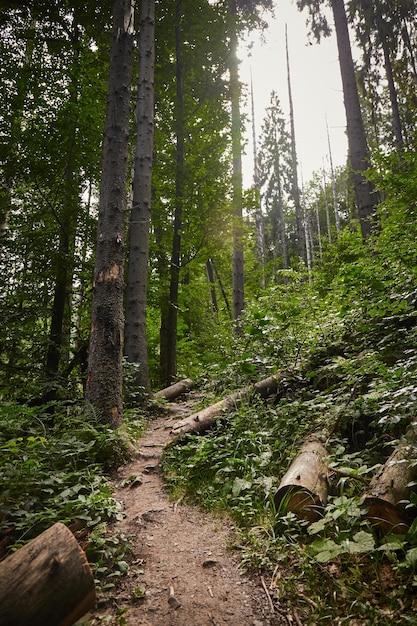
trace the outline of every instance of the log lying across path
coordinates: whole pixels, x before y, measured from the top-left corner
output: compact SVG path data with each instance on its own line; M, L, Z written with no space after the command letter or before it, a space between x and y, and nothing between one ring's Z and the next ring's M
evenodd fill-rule
M284 476L274 497L275 509L285 514L289 512L295 513L298 517L311 522L317 521L321 516L327 501L328 489L328 469L326 461L326 451L317 436L312 435L303 445Z
M171 430L171 434L176 438L180 437L187 433L198 433L203 432L209 428L213 423L215 419L223 414L227 411L236 408L240 404L242 400L255 396L265 398L277 392L279 387L279 383L289 375L289 371L285 370L269 377L251 386L246 387L228 396L222 400L191 415L178 422Z
M70 530L61 523L57 523L0 563L0 626L70 626L96 604L96 594L93 576L85 555Z
M405 510L404 501L408 501L412 492L416 491L417 473L416 443L417 439L417 422L407 432L403 439L394 450L386 462L371 481L368 492L364 497L362 506L365 512L365 516L373 526L379 527L383 532L402 534L406 532L410 526L411 521Z
M182 394L187 392L194 388L194 382L190 379L184 379L170 386L159 391L154 394L154 398L163 398L170 401L176 398Z

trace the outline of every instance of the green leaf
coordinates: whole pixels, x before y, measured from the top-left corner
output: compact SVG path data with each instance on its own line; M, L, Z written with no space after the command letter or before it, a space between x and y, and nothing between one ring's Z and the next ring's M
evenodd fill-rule
M247 480L236 477L233 483L232 488L232 492L233 496L238 497L242 490L246 489L250 489L252 486L252 482Z

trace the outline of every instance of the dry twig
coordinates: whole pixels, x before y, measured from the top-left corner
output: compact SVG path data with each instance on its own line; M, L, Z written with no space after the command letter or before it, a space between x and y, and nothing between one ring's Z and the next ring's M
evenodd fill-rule
M268 590L263 576L260 577L260 578L262 586L267 596L271 611L273 613L275 612L273 602L270 595Z

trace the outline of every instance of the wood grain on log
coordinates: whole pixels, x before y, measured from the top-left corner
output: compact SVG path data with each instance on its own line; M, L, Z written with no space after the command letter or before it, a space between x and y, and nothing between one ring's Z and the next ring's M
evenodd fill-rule
M57 523L0 563L0 626L70 626L96 604L96 594L93 576L85 555L69 529L61 523Z
M322 515L322 511L327 502L328 486L328 468L325 460L326 456L326 450L317 438L313 436L303 444L299 453L294 459L285 475L283 476L274 498L276 510L284 513L291 512L301 518L311 522L317 521Z
M394 450L388 459L371 481L368 492L364 495L362 506L365 512L365 516L372 525L378 527L385 533L404 534L411 525L411 520L405 509L405 504L410 498L412 492L416 491L417 475L417 462L415 445L417 438L417 424L413 424L413 427L408 430L404 438Z

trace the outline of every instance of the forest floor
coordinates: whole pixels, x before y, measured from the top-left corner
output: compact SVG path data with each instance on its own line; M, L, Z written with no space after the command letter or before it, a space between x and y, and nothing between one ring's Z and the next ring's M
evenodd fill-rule
M137 453L134 459L120 469L117 475L115 496L124 505L124 519L114 525L112 530L129 536L133 548L129 558L129 573L118 586L100 597L97 608L82 619L78 625L118 624L152 626L277 626L300 623L296 610L293 614L282 613L272 609L273 590L269 591L266 582L259 576L252 576L242 571L237 557L228 546L233 539L233 523L225 516L217 516L180 502L173 502L169 497L166 484L160 470L160 461L164 445L170 441L170 430L175 422L192 412L193 394L189 394L185 402L170 405L170 414L152 420L145 435L137 442Z

